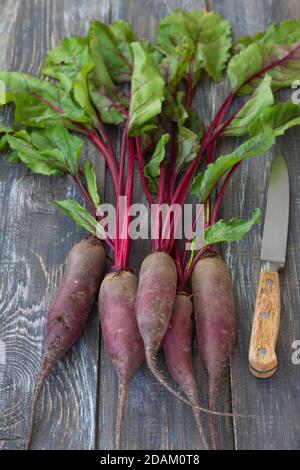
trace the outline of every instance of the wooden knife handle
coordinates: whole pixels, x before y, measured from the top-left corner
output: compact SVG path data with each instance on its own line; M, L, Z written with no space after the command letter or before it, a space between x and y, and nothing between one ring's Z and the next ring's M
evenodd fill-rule
M261 271L253 321L249 353L249 367L252 374L260 378L269 378L275 373L277 366L277 359L275 351L280 323L281 302L279 276L277 272Z

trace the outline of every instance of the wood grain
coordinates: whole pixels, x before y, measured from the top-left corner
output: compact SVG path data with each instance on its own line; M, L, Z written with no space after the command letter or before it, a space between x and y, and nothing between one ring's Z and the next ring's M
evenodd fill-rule
M249 350L249 367L253 375L259 378L269 378L275 373L277 366L277 357L275 352L280 324L281 302L279 274L275 272L262 271L260 274L251 334Z

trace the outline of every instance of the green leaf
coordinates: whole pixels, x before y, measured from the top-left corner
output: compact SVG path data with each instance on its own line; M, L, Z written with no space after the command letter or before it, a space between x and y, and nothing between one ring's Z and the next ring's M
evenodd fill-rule
M30 75L17 72L0 72L0 79L5 85L5 92L0 94L0 105L14 102L16 106L16 111L15 116L16 122L34 127L43 127L46 125L53 125L57 124L71 126L70 121L79 122L88 122L88 118L86 117L84 112L67 94L63 89L53 84Z
M229 136L241 136L247 134L249 131L249 126L265 108L273 104L274 103L274 99L271 87L272 80L270 76L266 75L257 88L251 97L246 102L238 112L234 118L228 126L223 134Z
M131 136L136 136L148 131L157 127L154 121L155 117L161 112L161 108L164 95L164 82L154 64L150 54L146 52L145 47L141 44L136 42L131 45L134 58L134 66L131 85L131 96L129 114L129 125L128 129Z
M274 131L275 136L280 136L284 134L286 130L292 127L300 124L300 106L288 101L289 102L280 103L276 105L270 107L264 110L250 126L250 135L254 136L255 135L260 132L261 128L265 125L269 125Z
M188 118L185 124L186 128L187 127L195 133L196 133L201 141L202 136L204 135L205 127L203 122L195 112L191 109L187 108Z
M201 135L195 133L186 127L182 126L179 126L178 133L178 157L176 163L176 171L185 170L187 166L196 156L198 152L200 145Z
M147 134L147 133L142 134L139 138L139 142L142 153L146 156L149 150L151 150L154 146L158 138L160 137L161 133L159 135L159 129L156 130L158 131L151 133Z
M178 124L178 126L183 126L187 127L194 132L202 135L204 132L204 126L203 122L195 112L190 108L185 107L183 103L186 94L179 90L176 95L176 101L173 101L164 106L164 112L170 119Z
M11 151L8 155L7 157L7 161L13 164L17 164L21 163L21 161L18 155L18 152L16 151Z
M80 155L84 144L82 140L78 137L69 133L67 130L61 127L49 127L44 130L33 132L31 135L31 141L40 150L48 149L60 153L60 157L65 166L66 170L72 174L77 176ZM42 144L41 139L44 139ZM49 143L46 143L47 139Z
M98 193L97 186L95 170L94 166L92 162L88 160L87 159L84 163L84 173L86 181L89 194L96 208L100 205L100 198Z
M88 84L88 74L93 70L94 66L93 64L86 64L78 74L75 79L73 89L74 97L77 103L79 103L82 108L94 123L97 121L97 116L94 108L90 100Z
M50 128L44 128L46 129L33 130L29 136L29 142L32 143L37 150L43 150L50 149L56 146L53 144L49 135L49 129L52 129ZM55 130L58 127L54 127Z
M10 132L15 135L14 136L24 140L28 142L31 142L31 136L28 131L24 129L19 129L21 130L17 130L14 132Z
M266 72L272 77L272 89L275 90L289 86L299 77L300 69L300 22L296 20L283 22L279 25L274 25L268 29L265 33L259 33L251 37L243 37L238 44L236 49L240 51L230 61L228 67L228 76L233 88L241 94L249 94L255 89L263 78Z
M186 65L185 75L190 70L193 75L193 85L195 86L203 69L216 81L220 81L223 75L223 71L226 63L229 57L229 51L231 47L231 28L229 22L224 19L216 12L196 11L187 12L181 10L177 10L162 20L159 25L158 38L159 45L171 56L180 57L180 51L185 49L184 60L180 60ZM189 54L185 51L189 51L191 60L189 62Z
M103 84L108 75L100 52L101 48L99 41L95 38L90 41L86 38L75 37L71 37L63 40L59 46L48 54L43 71L46 74L58 79L69 94L73 95L75 100L87 114L94 124L97 120L97 116L92 103L94 94L96 97L96 108L99 104L99 82ZM99 112L102 119L103 112ZM101 107L103 106L103 102L101 102ZM110 118L109 123L112 123ZM112 84L110 77L109 80Z
M97 236L97 231L102 230L101 226L89 211L80 205L77 201L70 199L66 200L56 201L53 202L70 216L78 225L95 236Z
M53 109L42 101L42 98L37 100L36 98L25 93L22 93L15 95L14 102L16 107L15 114L15 122L28 126L41 128L47 125L59 125L66 126L70 128L72 127L71 120L67 119L60 111Z
M0 105L2 105L6 103L6 87L5 83L1 80L0 81Z
M257 74L264 68L263 61L262 48L257 44L251 44L250 46L243 50L238 54L232 57L228 65L227 71L228 77L233 88L241 93L248 94L252 92L254 87L248 84L248 81ZM246 82L247 85L243 86Z
M168 54L162 54L159 62L158 63L158 67L163 78L165 82L168 86L167 88L168 94L168 100L171 102L173 94L181 80L188 76L189 67L191 62L193 52L193 48L184 42L180 42L173 50L172 55Z
M261 131L261 133L243 143L230 154L217 158L215 162L208 165L204 173L200 173L195 177L191 187L191 193L198 198L199 202L204 203L215 185L221 176L223 175L235 165L246 158L259 156L267 152L267 150L275 143L274 131L268 126L264 126Z
M100 46L100 50L109 73L115 82L125 82L130 81L132 72L132 53L130 45L136 39L130 25L126 21L120 20L110 25L107 25L95 20L90 23L88 35L89 40L97 38Z
M7 144L7 140L6 135L2 135L4 136L0 136L0 151L1 151L5 148Z
M153 193L157 192L158 186L158 182L160 174L160 164L164 161L166 153L166 146L169 141L169 134L163 134L160 138L157 144L151 159L148 164L144 168L144 173L147 178L149 182L149 190Z
M2 133L6 134L4 133L11 133L13 132L13 128L10 127L5 125L0 125L0 134Z
M176 171L184 171L190 162L194 159L198 152L201 139L204 133L204 124L197 114L189 108L184 107L182 103L184 96L180 91L176 97L176 102L173 102L165 106L165 114L173 121L177 123L178 129L177 135L178 155L176 166Z
M67 172L76 175L78 171L78 162L83 145L83 141L79 137L71 135L67 130L62 127L49 127L45 129L32 131L30 134L23 130L17 132L13 135L7 135L7 143L13 152L9 157L9 161L13 163L22 162L33 171L45 175L61 175Z
M292 44L298 41L300 37L300 21L295 19L287 19L278 24L274 24L269 27L266 31L256 33L252 36L243 36L238 39L237 46L241 48L244 48L254 43L259 42L263 44Z
M27 131L23 129L16 131L15 132L13 128L5 126L1 126L0 129L0 134L2 133L3 134L0 140L0 150L2 150L9 146L7 138L8 134L12 134L16 137L25 140L26 142L30 142L30 136ZM10 162L14 163L18 161L19 162L20 161L18 157L16 152L11 151L8 156L7 158Z
M205 245L209 245L225 241L229 242L241 240L251 229L255 224L259 224L261 221L261 213L260 209L256 209L251 219L248 220L233 218L227 222L221 219L206 229L204 235L204 241Z
M250 45L257 42L261 39L262 39L265 34L265 32L260 32L256 33L252 36L247 35L241 36L238 38L237 43L233 46L233 50L236 54Z
M91 62L89 54L88 43L86 38L72 36L62 40L59 46L49 51L46 57L42 71L46 75L57 79L68 94L70 93L75 79L82 69Z
M88 81L89 93L92 101L99 113L102 122L117 125L123 122L125 118L123 112L119 109L128 107L128 101L121 94L112 80L103 59L101 52L101 44L98 38L96 37L90 40L90 54L95 67L88 76Z
M114 38L116 44L123 57L130 66L132 72L133 59L132 52L130 44L136 40L136 36L133 30L131 25L126 21L121 19L112 23L109 28ZM117 81L121 80L119 78Z
M109 25L110 30L112 33L119 48L122 52L125 57L127 57L127 60L132 59L131 50L129 44L135 41L136 37L134 31L133 33L132 26L126 21L121 19L116 21Z
M7 140L6 135L10 133L13 133L13 129L10 127L4 125L0 125L0 151L2 151L7 145Z
M188 113L185 107L181 104L177 104L176 102L173 102L164 107L164 111L167 116L173 121L182 126L184 125L188 118Z
M178 158L176 163L177 171L180 170L185 171L189 163L193 161L197 154L199 149L201 140L204 134L205 129L202 120L198 117L196 113L190 109L186 107L187 118L184 122L184 125L182 125L182 119L178 126Z

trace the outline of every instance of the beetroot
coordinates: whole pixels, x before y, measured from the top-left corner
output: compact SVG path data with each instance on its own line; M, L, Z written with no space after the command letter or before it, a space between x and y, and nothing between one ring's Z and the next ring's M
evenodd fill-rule
M175 264L171 257L167 254L162 252L157 252L149 255L145 258L141 266L140 275L135 307L137 320L139 329L144 342L147 362L151 365L156 362L156 354L160 346L169 324L171 317L176 292L177 276Z
M134 304L138 283L136 276L131 271L120 271L108 274L102 282L99 294L99 311L104 345L114 368L118 374L119 384L118 409L116 423L116 449L120 448L122 422L123 422L125 403L128 385L134 375L143 362L145 358L144 348L142 339L138 330L134 309Z
M235 305L232 286L231 277L227 267L223 260L220 257L215 256L202 259L195 266L192 276L192 283L194 310L195 315L197 338L199 352L207 369L209 381L209 397L210 409L214 412L219 391L221 378L226 366L235 341L236 328ZM215 415L210 415L211 430L215 448L219 447L218 438L215 431Z
M179 398L178 394L168 384L157 367L157 362L156 355L169 324L175 299L177 280L177 274L175 264L173 260L167 253L161 252L154 252L146 257L143 262L141 268L138 288L135 305L135 309L138 326L144 343L147 363L150 369L160 383L168 389L172 393Z
M84 327L89 313L97 295L100 283L104 275L106 267L106 255L101 241L95 238L88 238L81 241L74 246L70 252L67 260L63 278L48 313L45 331L45 344L43 356L39 372L36 379L31 405L27 438L26 443L26 448L29 448L32 438L35 412L38 399L42 386L54 365L71 347L80 335Z

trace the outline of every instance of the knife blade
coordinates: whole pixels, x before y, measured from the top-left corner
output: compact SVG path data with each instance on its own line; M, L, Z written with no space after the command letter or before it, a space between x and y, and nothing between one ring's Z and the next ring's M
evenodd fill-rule
M277 368L277 358L275 350L280 326L281 302L279 276L278 271L285 266L289 213L289 181L287 165L283 157L279 155L273 162L270 175L261 251L261 269L252 327L249 351L249 367L252 374L260 378L267 378L272 376Z

